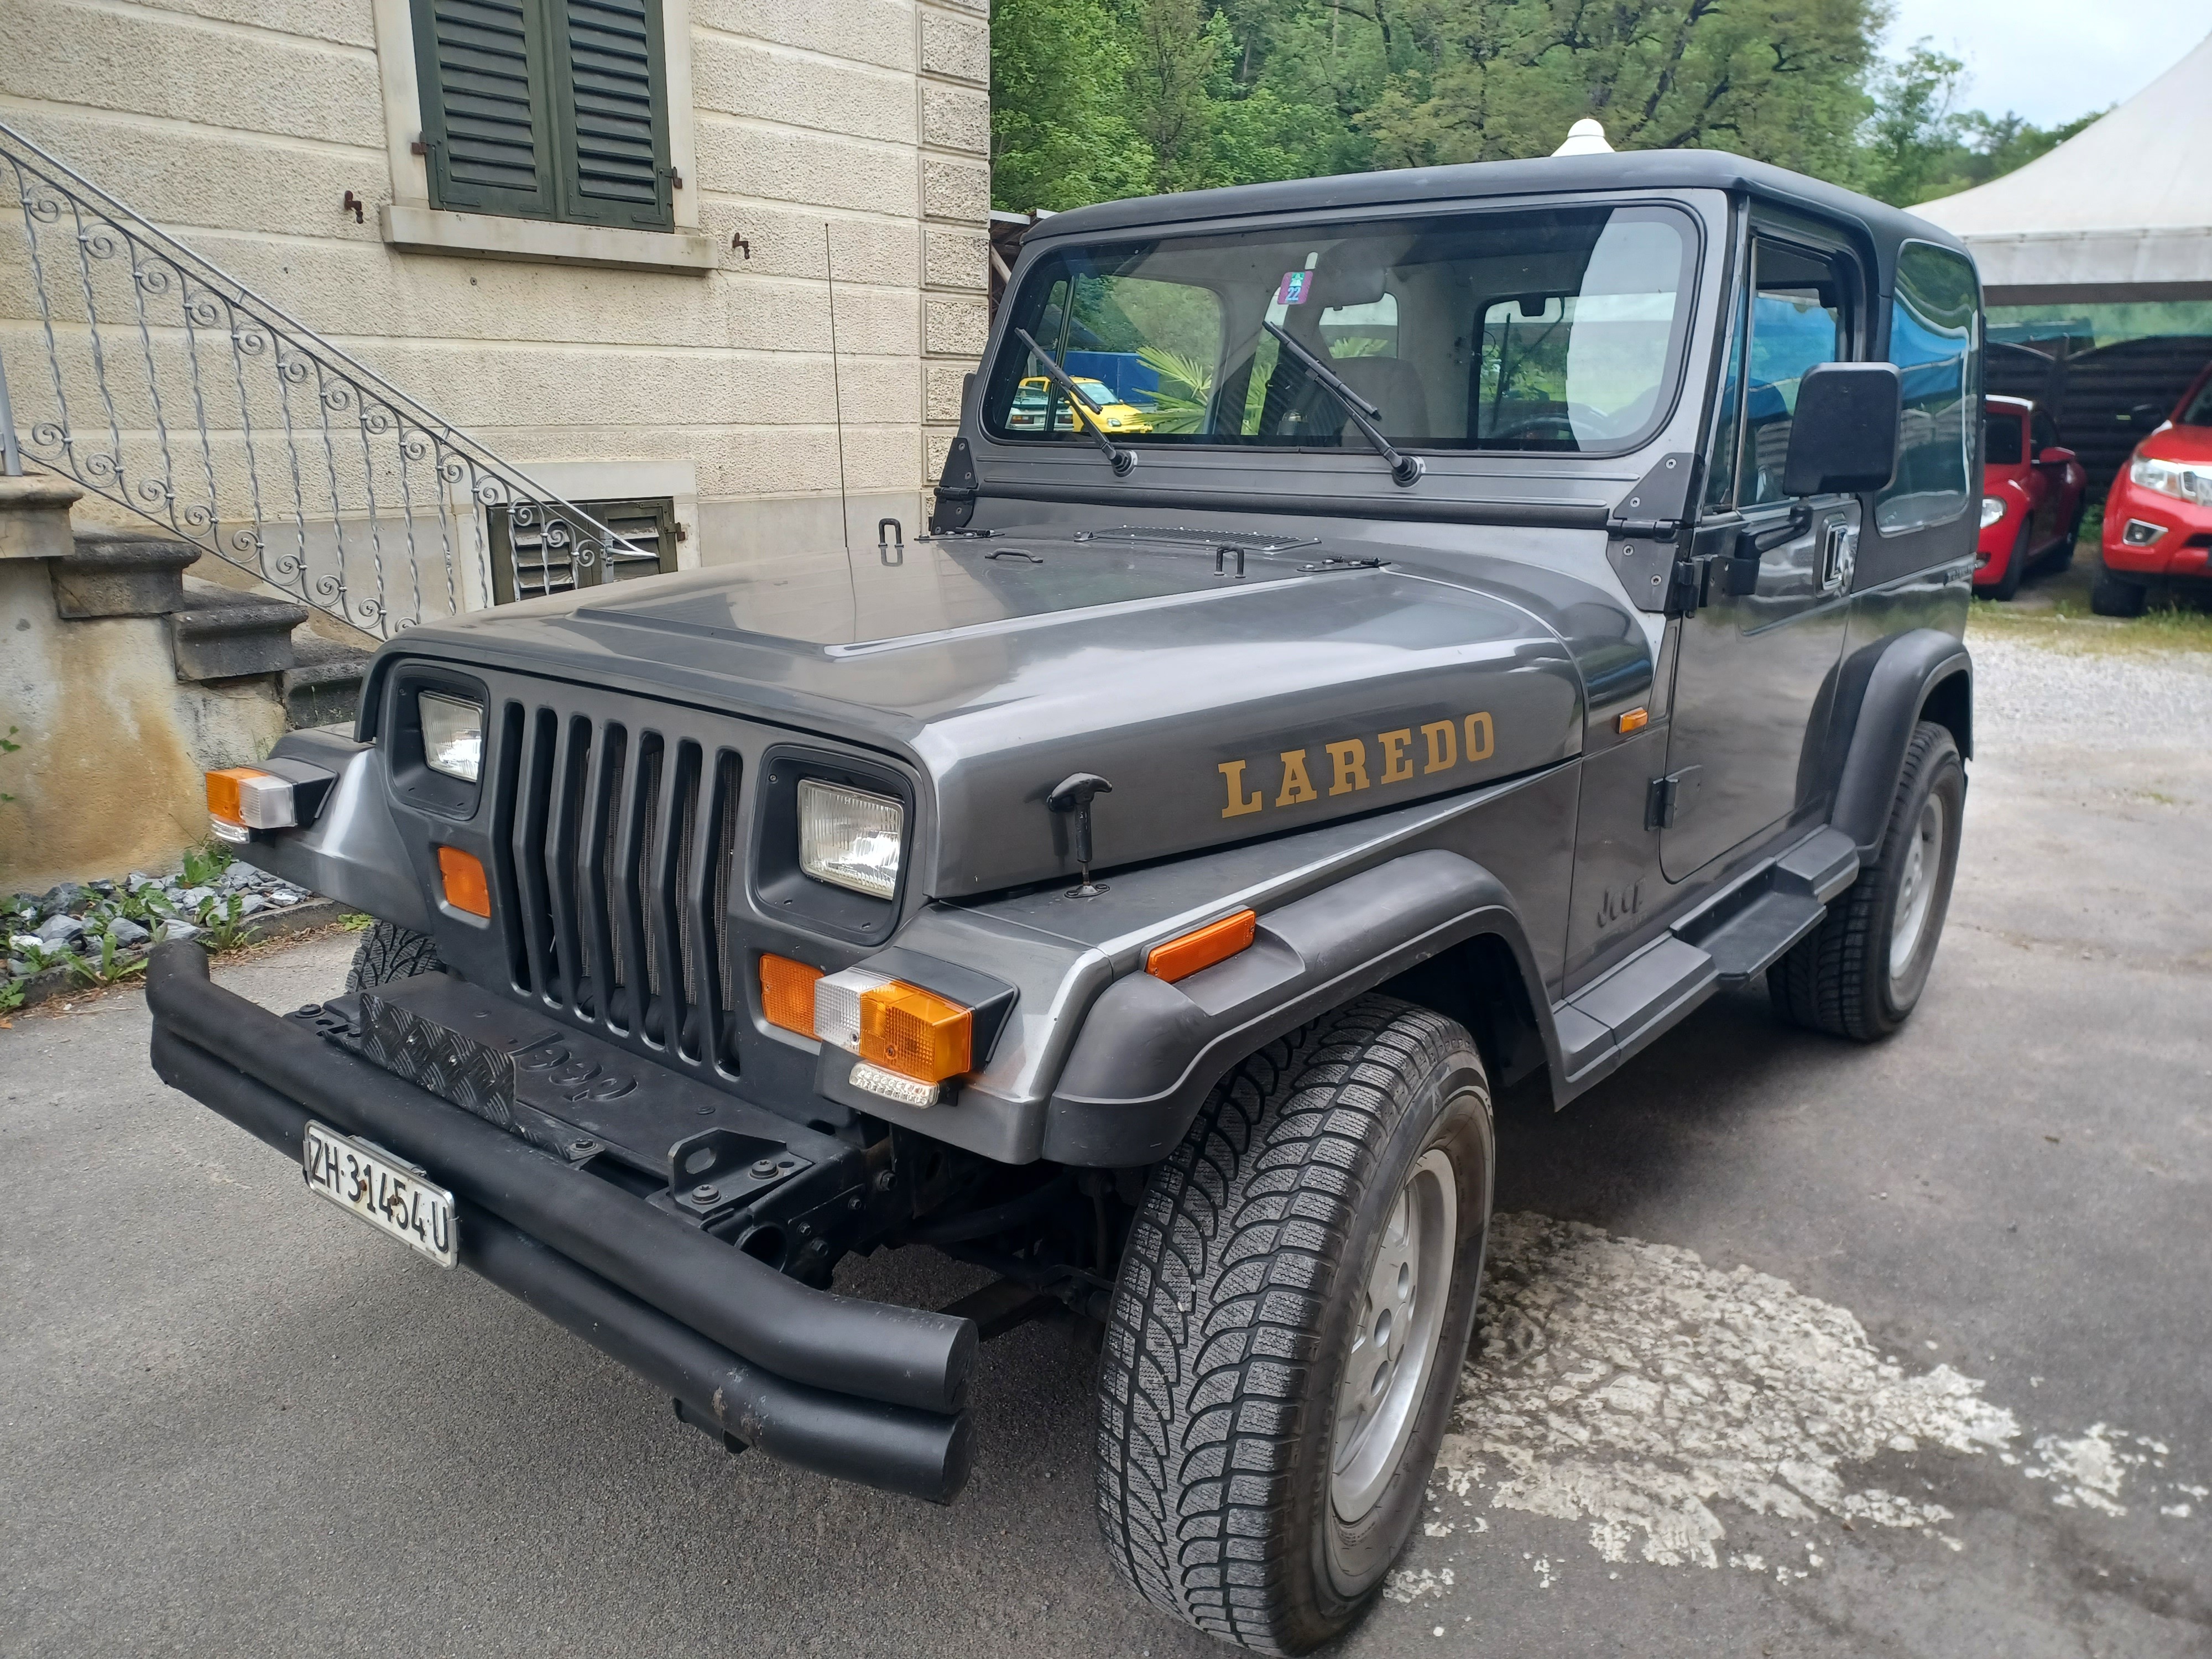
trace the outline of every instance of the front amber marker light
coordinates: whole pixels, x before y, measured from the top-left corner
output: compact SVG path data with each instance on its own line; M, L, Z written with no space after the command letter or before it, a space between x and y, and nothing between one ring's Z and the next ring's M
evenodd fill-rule
M866 1062L925 1084L938 1084L969 1070L971 1062L972 1014L969 1009L920 988L894 979L863 992L860 998L859 1055Z
M1640 707L1623 713L1617 718L1617 731L1621 734L1626 735L1642 730L1650 723L1649 708Z
M441 845L436 849L446 901L458 910L488 919L492 908L486 873L481 860L457 848Z
M1218 963L1252 945L1255 936L1256 914L1247 908L1152 948L1146 959L1146 972L1172 983Z
M816 985L823 976L822 970L794 960L768 952L760 957L758 969L763 1015L770 1024L811 1038L816 1036Z

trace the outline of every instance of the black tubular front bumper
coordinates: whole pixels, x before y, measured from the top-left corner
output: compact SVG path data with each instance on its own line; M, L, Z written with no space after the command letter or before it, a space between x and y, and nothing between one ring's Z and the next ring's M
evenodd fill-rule
M297 1160L309 1117L367 1137L425 1170L455 1194L461 1261L671 1394L685 1418L799 1467L943 1503L963 1486L972 1462L973 1433L964 1400L978 1341L974 1322L817 1291L588 1173L578 1170L210 982L204 951L182 941L156 947L148 973L154 1067L161 1078Z

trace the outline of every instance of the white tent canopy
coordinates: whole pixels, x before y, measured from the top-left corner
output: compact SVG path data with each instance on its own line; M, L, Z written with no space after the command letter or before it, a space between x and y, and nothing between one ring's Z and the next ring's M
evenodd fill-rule
M2212 36L2144 90L2038 161L1981 186L1911 208L1911 211L1963 237L1980 265L1987 302L1996 305L2212 299Z

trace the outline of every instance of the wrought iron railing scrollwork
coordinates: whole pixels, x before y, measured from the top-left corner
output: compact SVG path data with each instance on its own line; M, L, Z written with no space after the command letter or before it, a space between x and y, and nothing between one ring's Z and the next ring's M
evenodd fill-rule
M25 462L61 475L287 594L379 638L494 602L493 558L507 562L508 592L577 586L609 553L641 550L90 182L14 128L0 122L0 382L10 389L12 428ZM511 532L495 549L489 520L501 508L512 530L529 530L545 565L519 582Z

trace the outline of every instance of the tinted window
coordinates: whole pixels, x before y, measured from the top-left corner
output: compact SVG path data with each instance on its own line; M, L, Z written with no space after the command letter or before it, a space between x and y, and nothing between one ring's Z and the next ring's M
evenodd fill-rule
M1898 532L1948 520L1966 508L1976 431L1972 415L1978 393L1978 284L1972 264L1961 255L1923 243L1906 243L1899 255L1889 357L1900 369L1902 404L1899 460L1895 479L1877 499L1876 520L1883 532Z
M2040 410L2036 410L2031 416L2031 437L2033 452L2039 453L2045 448L2056 445L2058 441L2056 427L2050 416Z
M1060 362L1144 395L1146 430L1116 434L1129 444L1200 443L1288 447L1339 447L1348 440L1343 406L1267 329L1279 326L1382 412L1377 425L1393 439L1422 448L1619 453L1644 441L1666 416L1680 375L1696 238L1687 216L1669 208L1580 208L1464 214L1075 246L1053 252L1025 277L1010 318ZM985 428L995 437L1049 442L1083 441L1059 423L1012 422L1019 380L1038 373L1018 340L996 360L984 403Z
M2016 413L2003 411L1987 416L1985 428L1985 463L1994 466L2018 465L2025 459L2020 417Z

